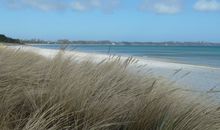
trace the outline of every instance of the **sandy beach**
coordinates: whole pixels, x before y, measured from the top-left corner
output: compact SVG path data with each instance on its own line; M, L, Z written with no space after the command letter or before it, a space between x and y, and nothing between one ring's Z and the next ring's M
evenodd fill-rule
M133 67L137 69L137 66L142 66L142 74L148 74L150 73L157 77L167 79L174 83L179 85L180 86L184 87L184 89L189 90L187 89L197 92L216 92L220 91L220 68L209 67L205 66L191 65L187 64L175 63L161 61L149 59L145 59L138 57L133 57L138 60L137 64L132 65L129 67ZM88 53L73 51L67 51L66 50L65 55L74 55L80 59L80 60L87 59L94 60L92 61L98 62L102 61L104 59L109 58L109 55L92 53ZM31 51L46 57L51 57L55 56L58 52L58 50L47 49L43 49L34 47L26 46L18 46L16 47L11 47L14 48L19 48L24 51ZM120 57L123 61L129 57Z

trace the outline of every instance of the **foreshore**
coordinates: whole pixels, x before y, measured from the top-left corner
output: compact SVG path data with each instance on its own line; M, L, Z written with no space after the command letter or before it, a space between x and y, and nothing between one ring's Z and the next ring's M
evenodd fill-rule
M137 66L142 66L142 70L141 72L142 74L149 73L153 74L154 76L159 77L170 80L170 81L179 85L180 86L184 87L184 89L189 90L201 92L218 92L220 89L220 68L218 68L203 66L191 65L187 64L175 63L160 61L149 59L144 59L139 57L135 57L135 58L138 62L131 67L133 67L137 68ZM109 58L109 55L92 53L88 53L73 51L67 51L66 50L65 55L74 55L81 60L85 59L89 59L95 61L95 62L99 62L107 58ZM59 51L60 50L45 49L27 46L17 46L11 48L19 48L24 51L31 51L46 57L52 57L56 55ZM125 57L121 57L122 60L129 58L124 56Z

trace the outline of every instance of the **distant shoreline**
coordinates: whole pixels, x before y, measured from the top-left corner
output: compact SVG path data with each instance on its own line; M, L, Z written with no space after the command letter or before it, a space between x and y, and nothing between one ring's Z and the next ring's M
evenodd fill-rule
M65 43L59 42L41 42L37 43L25 42L24 43L28 45L54 45L52 44L57 45L57 44L64 45L109 45L113 46L128 45L134 45L155 46L220 46L220 43L206 42L121 42L101 41L71 41L67 42L63 42Z
M102 40L76 40L60 39L55 41L51 40L32 39L16 39L8 37L3 34L0 34L0 43L3 42L6 44L11 44L9 43L18 44L25 44L36 45L55 44L74 45L112 45L112 46L117 45L136 45L153 46L220 46L220 40L219 42L205 41L166 41L120 41Z
M220 43L219 45L159 45L155 44L151 45L145 44L118 44L114 45L110 44L59 44L60 43L54 44L41 44L35 43L37 44L29 43L25 43L25 45L86 45L84 46L89 45L93 46L94 45L94 46L97 45L104 45L108 46L106 45L111 46L163 46L167 47L165 46L169 47L176 46L185 47L189 46L190 47L220 47Z

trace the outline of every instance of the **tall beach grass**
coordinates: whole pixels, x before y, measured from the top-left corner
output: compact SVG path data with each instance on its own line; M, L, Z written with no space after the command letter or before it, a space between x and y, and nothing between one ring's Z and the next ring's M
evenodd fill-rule
M51 59L40 56L31 52L25 52L18 50L0 48L0 129L5 130L216 130L220 129L220 114L218 104L202 100L204 98L194 96L193 93L185 92L171 84L151 76L150 74L145 76L134 73L128 70L128 65L134 63L134 59L129 59L122 61L118 58L110 58L97 63L87 60L79 60L75 57L65 56L64 51L59 51L61 52Z

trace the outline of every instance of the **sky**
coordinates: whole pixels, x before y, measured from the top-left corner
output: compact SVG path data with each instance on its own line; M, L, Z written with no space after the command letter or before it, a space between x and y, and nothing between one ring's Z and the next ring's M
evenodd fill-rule
M73 40L101 40L124 41L201 41L220 42L220 0L0 0L0 33L4 34L11 37L23 39L30 39L34 38L48 40L68 39Z

